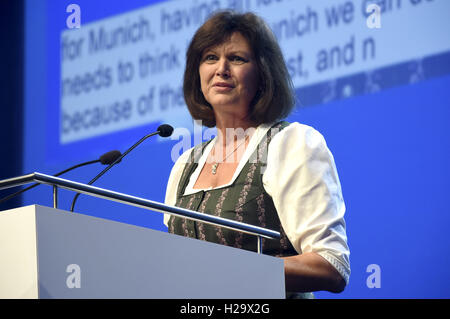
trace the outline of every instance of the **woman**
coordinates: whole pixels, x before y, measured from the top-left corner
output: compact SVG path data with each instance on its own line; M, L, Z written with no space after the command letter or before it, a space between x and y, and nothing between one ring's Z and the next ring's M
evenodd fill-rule
M174 205L279 231L282 235L280 240L263 240L263 253L277 256L284 259L287 292L309 292L322 290L340 293L348 282L350 271L344 216L345 207L333 158L321 134L309 126L281 121L289 114L296 103L291 82L281 51L273 34L260 17L250 13L242 14L227 11L217 13L205 22L195 34L188 49L183 89L186 103L193 118L208 127L217 127L217 134L215 138L183 153L173 167L167 187L165 204ZM169 232L255 251L256 241L254 236L176 217L165 216Z

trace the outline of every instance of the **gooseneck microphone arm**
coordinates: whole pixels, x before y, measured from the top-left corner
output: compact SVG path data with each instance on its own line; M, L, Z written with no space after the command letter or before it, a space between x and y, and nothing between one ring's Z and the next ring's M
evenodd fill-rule
M120 153L121 152L115 151L111 151L102 155L99 159L95 160L93 160L78 164L64 170L54 175L56 177L57 177L70 171L77 168L95 163L100 162L103 164L109 164L117 158ZM1 203L5 202L14 197L19 195L26 191L27 191L41 184L37 183L36 183L35 184L11 194L1 199L0 198L0 203Z
M137 142L128 149L119 157L112 163L109 165L89 182L88 185L91 185L102 176L117 163L119 162L128 154L139 145L148 138L155 135L159 135L163 137L167 137L171 135L173 131L173 127L169 126L171 125L164 124L158 127L157 131L147 135L143 137ZM71 205L70 211L73 212L77 198L79 197L80 193L77 193L74 197L74 198Z
M80 164L78 164L74 166L64 170L54 175L56 177L57 177L68 172L72 170L86 165L93 164L101 161L99 160L101 159L97 159L97 160L88 161ZM39 185L38 183L37 185Z

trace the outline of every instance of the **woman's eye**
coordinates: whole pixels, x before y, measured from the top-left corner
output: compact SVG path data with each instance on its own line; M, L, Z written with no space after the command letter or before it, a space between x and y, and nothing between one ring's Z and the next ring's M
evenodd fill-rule
M204 59L204 61L213 61L217 60L217 57L215 55L211 55L210 53L210 55L206 55Z
M243 63L244 63L249 61L244 58L239 56L233 56L229 58L231 59L230 60L234 62Z
M241 64L248 62L248 60L242 57L237 55L232 55L234 56L229 56L228 59L229 61L234 63ZM219 60L219 58L217 55L211 54L207 54L203 59L204 62L214 62Z

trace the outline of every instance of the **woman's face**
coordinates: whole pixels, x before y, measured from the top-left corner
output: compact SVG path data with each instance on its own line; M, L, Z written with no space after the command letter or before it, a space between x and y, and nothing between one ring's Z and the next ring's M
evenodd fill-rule
M239 112L243 114L248 114L249 106L257 91L259 85L258 80L258 69L254 57L253 52L248 42L240 33L237 32L232 34L228 40L221 44L205 50L201 60L199 70L201 85L201 89L205 98L213 107L215 111L221 110L228 112Z

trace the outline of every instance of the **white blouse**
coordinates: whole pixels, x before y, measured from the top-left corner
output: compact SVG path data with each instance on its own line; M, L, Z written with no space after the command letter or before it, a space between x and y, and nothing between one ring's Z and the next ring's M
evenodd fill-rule
M298 253L315 252L331 263L348 283L350 274L349 251L344 220L345 206L343 199L341 187L333 157L322 135L312 127L295 122L273 136L267 151L267 164L262 177L264 188L271 197L273 201L283 228L291 243ZM167 186L165 201L167 205L175 206L177 187L185 165L193 148L191 148L180 156L172 169ZM263 124L258 127L250 139L248 146L243 155L233 177L228 184L222 185L216 188L226 187L233 183L261 140L266 134L272 125ZM192 194L203 190L193 188L211 150L215 142L215 138L207 146L199 161L199 165L193 173L183 195ZM164 221L167 227L170 215L165 214Z

